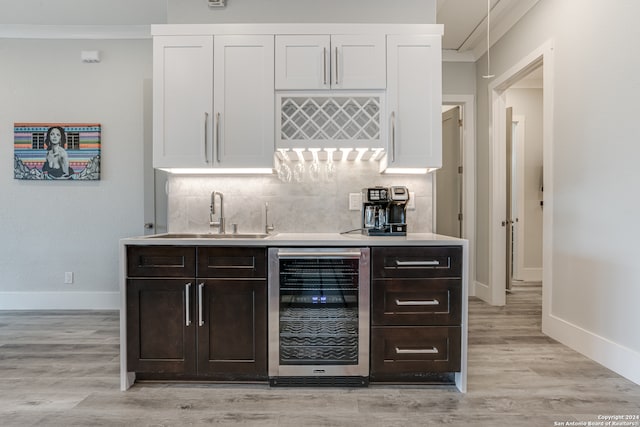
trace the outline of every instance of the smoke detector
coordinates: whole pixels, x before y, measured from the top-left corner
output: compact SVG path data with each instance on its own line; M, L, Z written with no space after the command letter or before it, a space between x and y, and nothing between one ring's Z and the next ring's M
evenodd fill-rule
M208 0L208 3L209 7L224 7L225 5L225 0Z

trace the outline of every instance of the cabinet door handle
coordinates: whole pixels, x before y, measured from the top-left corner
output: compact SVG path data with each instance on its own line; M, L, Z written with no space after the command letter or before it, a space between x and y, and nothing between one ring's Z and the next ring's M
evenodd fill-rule
M220 159L219 148L221 143L220 140L220 116L221 116L220 112L216 112L216 118L215 139L215 149L214 147L216 160L219 164L220 163Z
M396 354L437 354L439 353L438 349L434 347L430 348L420 349L402 349L398 347L395 347L395 350Z
M323 49L323 85L327 86L327 55L326 51L327 51L326 47L324 48Z
M208 121L209 113L205 111L204 116L204 155L205 163L209 163L207 146L208 136Z
M190 326L191 324L190 309L190 293L191 283L189 283L185 285L185 324L186 326Z
M333 82L337 85L339 84L338 73L339 68L338 67L338 47L335 47L335 82Z
M204 283L200 283L198 286L198 322L199 326L203 326L204 325L203 312L203 293Z
M418 267L435 266L439 266L440 262L437 260L414 261L402 261L396 260L396 266L401 267Z
M396 121L395 116L395 112L394 110L391 114L391 151L392 163L395 162L395 123Z
M396 299L395 302L397 306L429 306L440 305L439 300L435 299L429 300L402 300Z

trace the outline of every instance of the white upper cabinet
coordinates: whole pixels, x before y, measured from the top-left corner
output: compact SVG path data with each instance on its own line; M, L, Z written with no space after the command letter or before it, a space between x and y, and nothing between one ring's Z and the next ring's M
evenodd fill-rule
M442 90L441 73L441 37L437 35L388 35L387 40L387 109L388 131L387 152L380 165L381 171L390 168L420 168L433 169L442 167L441 116Z
M271 168L273 164L274 140L274 35L262 35L181 36L154 36L154 63L153 164L157 168Z
M214 38L214 166L246 168L269 168L273 166L275 116L274 115L274 35L221 35Z
M197 168L210 166L212 141L209 126L213 102L213 36L158 36L154 38L153 50L153 165L158 168L169 167L180 167Z
M275 90L349 89L384 89L386 85L386 54L384 34L370 34L366 35L276 35Z

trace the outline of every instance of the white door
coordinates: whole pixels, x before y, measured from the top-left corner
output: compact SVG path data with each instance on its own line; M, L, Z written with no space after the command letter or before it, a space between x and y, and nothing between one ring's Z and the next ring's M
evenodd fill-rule
M153 166L157 168L162 167L209 167L211 159L211 134L209 130L211 110L213 102L213 36L159 36L154 38L153 69Z
M441 82L441 60L440 36L412 35L407 36L389 35L387 39L387 104L389 135L386 163L381 167L420 168L438 168L442 166L441 114L442 95Z
M507 291L511 290L512 283L513 257L513 226L515 222L512 213L512 204L513 164L513 150L512 146L513 142L513 111L511 107L507 107L505 111L506 116L505 121L506 127L505 131L506 137L506 149L505 182L506 187L505 192L506 196L505 211L506 243L505 282L505 288Z
M443 162L442 167L435 172L436 190L436 225L435 229L436 233L455 237L462 237L462 157L460 124L460 107L457 106L446 111L442 115L442 138Z
M234 167L265 168L273 167L274 139L274 112L275 108L274 79L274 37L269 35L230 35L215 37L214 58L215 69L214 74L214 167Z

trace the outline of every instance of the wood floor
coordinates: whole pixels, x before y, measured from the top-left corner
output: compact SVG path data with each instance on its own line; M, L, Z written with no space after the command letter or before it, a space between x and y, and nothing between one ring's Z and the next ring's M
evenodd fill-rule
M491 307L476 299L470 301L469 342L469 392L461 395L454 387L374 386L364 389L311 388L270 388L265 385L137 384L127 392L119 391L118 312L64 311L41 312L0 311L0 426L174 426L197 425L246 426L471 426L557 426L570 421L597 422L602 415L640 415L640 386L628 381L540 333L540 286L515 286L505 307Z

